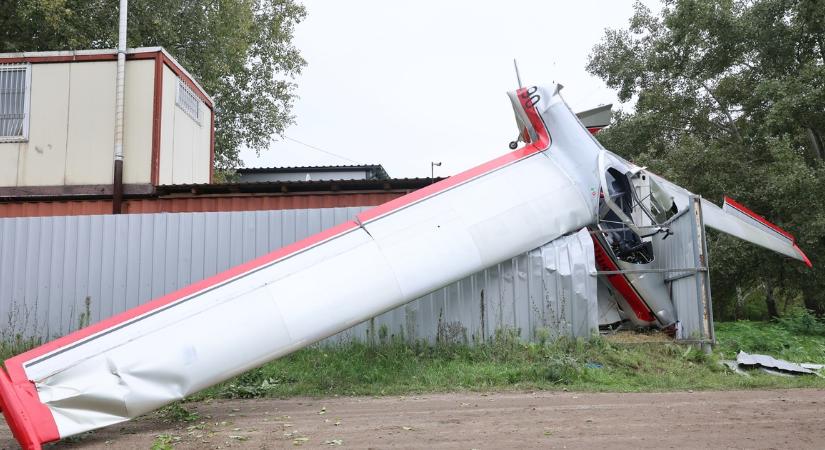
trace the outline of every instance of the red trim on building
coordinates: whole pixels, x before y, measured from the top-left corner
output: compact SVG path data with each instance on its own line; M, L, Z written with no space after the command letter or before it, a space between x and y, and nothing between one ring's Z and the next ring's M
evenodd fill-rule
M160 154L161 139L162 111L163 75L162 52L156 52L154 60L154 75L152 125L151 172L151 183L156 186L159 184L159 176Z
M0 63L6 64L29 63L33 64L50 63L85 62L117 61L117 53L107 53L105 54L75 55L34 56L4 58L0 58ZM156 52L144 52L127 54L126 60L135 60L152 59L156 53L162 53L158 51Z
M211 110L213 107L212 101L208 97L194 81L178 66L168 57L163 53L161 51L161 57L165 65L170 68L174 74L184 81L192 90Z
M214 164L215 156L215 111L213 107L211 110L211 120L210 143L210 153L209 176L209 184L213 183L214 174L215 168Z
M47 56L34 56L12 57L0 58L0 63L4 64L27 63L37 64L46 63L87 62L117 61L117 54L113 51L112 53L92 54L57 55ZM126 60L132 60L161 59L176 75L183 79L189 86L210 109L214 108L212 102L199 86L182 70L180 66L165 54L163 50L134 53L127 53Z

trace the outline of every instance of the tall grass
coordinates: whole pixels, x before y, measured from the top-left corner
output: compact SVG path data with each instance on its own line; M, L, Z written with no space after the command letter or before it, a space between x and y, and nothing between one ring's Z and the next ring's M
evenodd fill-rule
M328 348L311 347L277 360L200 394L197 398L210 397L246 398L268 396L395 395L447 391L529 390L534 389L630 392L699 389L781 388L810 386L825 387L825 381L815 377L784 378L755 372L749 377L734 374L719 364L719 356L732 357L738 349L754 352L763 348L750 345L761 341L757 336L773 339L774 335L786 337L779 324L767 324L762 328L752 328L753 340L743 339L742 328L749 329L749 324L720 327L720 353L706 354L694 347L675 344L618 344L598 337L589 341L564 339L546 344L526 344L507 338L476 346L408 344L396 342L375 346L357 343ZM805 360L818 361L823 359L822 348L823 341L808 337L799 339L804 345L793 354L784 346L774 356L805 356Z
M825 363L825 333L820 322L802 311L774 323L740 321L716 324L718 345L709 356L694 347L675 344L619 343L597 337L588 341L565 339L540 343L522 343L512 333L500 332L489 342L471 347L459 344L439 344L434 346L421 342L411 344L398 340L384 339L382 344L354 343L332 347L310 347L255 369L193 397L248 398L270 396L389 395L468 390L481 391L511 389L558 389L619 392L700 389L729 389L815 386L825 389L825 381L815 377L783 378L754 372L749 378L734 374L719 364L719 359L733 359L739 350L767 354L792 361ZM18 336L0 342L0 361L41 343Z
M743 321L716 323L718 345L714 351L722 357L728 359L734 359L737 352L741 350L751 353L760 353L795 362L802 362L825 363L825 330L821 322L804 312L798 312L793 315L787 316L774 323Z

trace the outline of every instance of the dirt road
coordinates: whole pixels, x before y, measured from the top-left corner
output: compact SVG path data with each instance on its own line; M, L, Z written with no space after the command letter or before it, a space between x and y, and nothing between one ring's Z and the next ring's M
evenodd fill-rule
M170 443L177 449L226 448L262 449L307 447L392 448L454 448L458 449L535 448L825 448L825 390L778 390L678 393L608 394L548 392L439 394L404 397L217 401L185 404L186 409L195 412L189 422L177 421L173 423L156 415L90 433L51 448L116 449L150 448L153 443ZM0 448L17 448L5 424L0 424Z

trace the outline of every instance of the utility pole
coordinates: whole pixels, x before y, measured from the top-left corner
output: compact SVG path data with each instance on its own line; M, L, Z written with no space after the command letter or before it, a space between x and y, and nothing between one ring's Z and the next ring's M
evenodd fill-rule
M120 0L119 13L119 32L117 56L116 94L115 117L114 152L114 166L113 187L112 191L113 199L113 214L120 214L122 209L123 189L123 144L124 110L125 70L127 31L127 19L128 9L127 0Z

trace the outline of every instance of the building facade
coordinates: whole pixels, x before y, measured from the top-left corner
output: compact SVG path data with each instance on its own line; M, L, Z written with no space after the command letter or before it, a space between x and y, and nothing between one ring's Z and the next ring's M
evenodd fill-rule
M115 115L116 50L94 50L88 51L20 53L0 54L0 197L20 195L110 194L113 177L113 166ZM214 108L212 100L194 78L162 48L138 48L128 50L126 66L123 181L126 193L151 191L153 185L207 183L211 180L214 148Z

